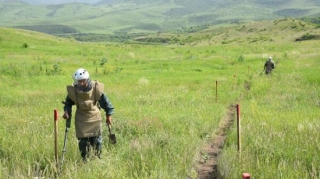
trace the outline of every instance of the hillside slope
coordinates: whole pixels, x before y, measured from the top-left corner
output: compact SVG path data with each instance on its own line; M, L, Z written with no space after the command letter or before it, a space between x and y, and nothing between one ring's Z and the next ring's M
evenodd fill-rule
M196 29L194 28L182 30L175 33L160 33L152 35L138 37L134 39L134 41L143 42L167 43L171 44L192 45L208 45L219 44L223 45L248 43L283 43L313 39L320 40L320 29L318 25L292 18L283 18L285 19L257 21L248 22L218 27L214 26L209 26L204 29ZM193 30L195 32L188 32Z
M110 34L122 32L125 33L140 33L165 31L184 27L199 26L207 24L218 24L234 22L241 22L249 20L271 20L286 17L295 17L316 16L320 14L320 5L319 1L311 0L275 0L269 1L263 0L249 1L231 0L221 1L203 0L199 1L183 0L160 0L152 1L144 0L134 1L124 0L118 1L102 0L95 5L91 5L78 3L73 3L54 5L30 5L22 2L12 1L0 2L0 26L10 27L17 26L37 26L36 31L45 31L39 26L56 25L64 25L77 29L69 33L91 33ZM57 34L66 32L57 31Z

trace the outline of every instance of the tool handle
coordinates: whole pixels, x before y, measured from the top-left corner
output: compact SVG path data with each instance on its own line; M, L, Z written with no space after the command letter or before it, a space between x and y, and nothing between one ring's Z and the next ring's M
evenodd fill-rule
M110 124L106 123L106 124L108 128L109 134L113 133L111 131L111 129Z
M66 128L70 128L71 124L71 120L72 116L71 114L67 115L69 116L66 120Z
M116 144L117 143L115 134L112 134L111 129L111 125L107 123L108 124L106 124L109 130L109 140L112 144Z

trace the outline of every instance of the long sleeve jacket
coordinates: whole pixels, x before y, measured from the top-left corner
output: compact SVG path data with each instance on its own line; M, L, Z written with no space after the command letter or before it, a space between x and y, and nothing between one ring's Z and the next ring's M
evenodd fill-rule
M106 95L103 93L98 101L101 108L104 109L107 115L112 115L114 112L114 108L112 104ZM65 104L64 107L64 111L68 111L69 115L70 114L72 113L72 106L76 104L71 100L72 99L68 96L67 96L64 103Z

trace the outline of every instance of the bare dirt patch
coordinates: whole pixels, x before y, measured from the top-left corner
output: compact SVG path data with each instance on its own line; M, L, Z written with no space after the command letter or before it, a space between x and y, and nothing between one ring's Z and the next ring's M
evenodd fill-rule
M219 155L223 148L225 141L225 139L230 128L235 120L235 112L236 106L232 105L231 104L228 108L227 112L224 117L221 121L219 125L219 128L215 138L204 147L200 154L202 156L200 161L198 161L197 171L198 175L198 179L219 179L223 177L219 174L217 160Z

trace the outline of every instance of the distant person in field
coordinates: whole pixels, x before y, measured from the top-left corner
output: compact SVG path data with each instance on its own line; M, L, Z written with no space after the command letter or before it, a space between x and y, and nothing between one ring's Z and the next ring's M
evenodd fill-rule
M275 67L275 65L272 59L272 57L269 57L267 61L265 62L264 67L265 74L271 74L272 71Z
M72 113L72 106L76 104L75 121L75 126L76 136L78 139L78 145L83 161L87 161L87 158L91 147L94 148L95 155L100 158L102 149L102 118L100 114L100 107L105 110L106 114L106 123L111 125L112 121L111 115L114 113L114 108L107 96L104 92L104 85L97 81L91 81L88 71L82 68L80 68L73 73L72 76L74 83L67 86L67 96L64 103L64 111L63 118L68 120Z

